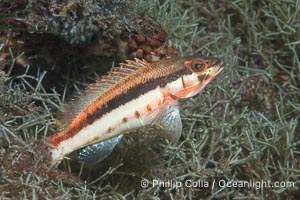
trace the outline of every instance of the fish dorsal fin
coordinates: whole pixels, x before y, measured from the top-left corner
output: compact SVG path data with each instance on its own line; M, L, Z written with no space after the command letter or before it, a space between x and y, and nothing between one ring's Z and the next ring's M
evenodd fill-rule
M125 63L121 63L119 67L113 67L111 71L106 75L102 76L97 82L91 84L81 93L77 95L71 100L66 104L63 105L62 109L63 115L59 118L59 123L63 128L67 125L70 124L81 111L96 98L100 96L105 90L123 78L127 76L138 69L139 69L150 64L145 60L136 59L134 60L128 60L127 59Z

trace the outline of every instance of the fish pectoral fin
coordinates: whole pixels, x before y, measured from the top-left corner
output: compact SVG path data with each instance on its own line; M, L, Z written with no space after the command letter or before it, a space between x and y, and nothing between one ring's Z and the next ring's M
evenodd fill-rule
M79 162L83 163L85 167L91 168L93 167L100 162L110 155L115 147L120 141L122 139L123 135L120 135L120 136L112 138L108 140L93 144L84 148L79 152L78 157Z
M174 145L177 144L182 132L182 124L179 110L179 106L177 102L174 104L170 105L166 105L162 112L161 112L153 123L153 125L155 125L163 129L165 133L165 137L171 141Z

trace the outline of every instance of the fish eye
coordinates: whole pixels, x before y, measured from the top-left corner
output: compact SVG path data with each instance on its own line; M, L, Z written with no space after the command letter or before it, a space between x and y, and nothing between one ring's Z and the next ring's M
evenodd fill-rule
M192 63L192 67L191 65L192 70L196 71L194 72L199 72L203 70L205 68L205 64L203 63Z

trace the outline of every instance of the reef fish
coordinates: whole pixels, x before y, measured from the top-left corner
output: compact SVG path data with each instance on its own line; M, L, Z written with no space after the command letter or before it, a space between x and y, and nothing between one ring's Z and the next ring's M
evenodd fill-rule
M82 149L79 155L79 159L87 165L98 163L110 154L115 146L124 134L148 125L157 125L163 129L162 136L168 138L172 143L176 143L181 136L182 128L182 124L179 111L179 100L189 98L195 96L223 70L225 64L217 58L196 55L191 56L166 59L151 63L144 60L128 60L112 70L108 75L104 76L95 83L90 85L76 103L72 103L73 111L69 113L68 125L60 132L48 138L50 145L49 150L52 165L58 165L65 156L78 149Z

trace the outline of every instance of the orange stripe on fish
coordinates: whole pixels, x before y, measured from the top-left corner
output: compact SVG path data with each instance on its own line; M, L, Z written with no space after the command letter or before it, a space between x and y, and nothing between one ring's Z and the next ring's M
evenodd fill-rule
M87 153L89 148L94 148L92 144L104 141L101 148L103 152L108 151L101 158L105 157L116 143L117 136L121 135L144 126L158 124L166 130L164 135L172 141L176 143L180 136L182 127L178 107L178 99L192 97L198 93L224 69L224 63L215 58L199 56L188 56L190 57L168 59L151 63L142 60L128 61L105 76L95 83L89 86L81 98L72 106L76 107L67 121L69 125L59 133L49 138L50 143L55 147L49 148L51 155L51 160L54 165L58 164L64 156L83 147L91 145L93 147L87 147Z

